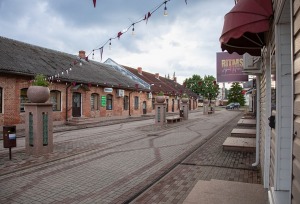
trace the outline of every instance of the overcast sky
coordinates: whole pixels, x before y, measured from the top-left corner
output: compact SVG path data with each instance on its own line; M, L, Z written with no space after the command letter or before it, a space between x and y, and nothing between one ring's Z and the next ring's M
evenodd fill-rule
M135 68L142 67L144 71L172 77L174 71L179 83L195 74L216 76L216 52L221 52L219 40L224 22L224 16L234 5L234 0L187 0L187 6L184 0L172 0L167 3L168 16L163 16L164 6L157 10L149 19L147 23L143 21L135 26L135 35L131 36L131 30L121 36L119 40L112 40L111 51L108 45L104 46L103 61L110 58L120 64ZM103 45L109 38L116 37L118 32L128 27L164 1L160 0L97 0L96 9L93 5L93 0L0 0L0 36L72 54L78 54L78 50L85 50L87 54ZM100 61L100 51L95 51L95 60Z

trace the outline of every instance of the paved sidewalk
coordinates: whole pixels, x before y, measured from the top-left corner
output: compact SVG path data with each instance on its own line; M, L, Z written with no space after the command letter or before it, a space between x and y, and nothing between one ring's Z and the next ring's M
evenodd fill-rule
M258 169L251 169L248 164L253 163L254 154L230 153L223 154L218 145L225 137L216 134L227 122L231 121L222 132L227 133L236 120L240 118L242 112L222 110L208 116L198 112L189 115L189 120L160 127L154 125L154 119L136 121L132 123L125 123L65 132L58 132L54 133L55 150L52 154L36 157L26 155L22 149L22 138L18 138L18 149L13 150L13 160L9 162L7 153L0 147L0 203L130 203L181 203L199 179L207 180L211 178L237 180L252 183L260 183L260 173Z
M165 203L182 203L194 187L196 183L200 180L208 181L212 179L249 183L256 184L261 184L261 173L259 167L252 167L252 165L255 161L255 153L223 151L222 146L224 141L230 134L232 129L237 126L237 123L241 116L233 120L215 135L210 140L204 144L183 161L175 168L138 197L131 202L132 203L154 204ZM265 203L268 203L267 192L262 195L259 195L265 198Z

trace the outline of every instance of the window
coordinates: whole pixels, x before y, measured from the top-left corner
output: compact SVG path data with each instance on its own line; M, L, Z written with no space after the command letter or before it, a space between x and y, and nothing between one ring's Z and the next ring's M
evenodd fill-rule
M50 101L52 104L52 110L55 111L61 111L61 92L56 90L52 90L50 93Z
M91 104L91 110L99 110L99 95L95 93L94 93L92 94L91 95L91 102L90 100Z
M155 109L155 104L154 106L155 102L155 98L152 98L152 109Z
M106 110L112 110L113 106L112 108L113 101L112 100L112 95L110 94L108 94L106 100Z
M139 107L139 98L140 97L136 96L134 98L134 109L138 109Z
M125 96L124 99L124 110L128 110L129 108L129 100L128 96Z
M23 88L22 90L21 88L20 95L20 112L25 112L24 105L24 103L28 103L29 101L27 97L27 88Z
M0 113L2 113L2 106L3 106L2 102L2 98L3 92L2 94L3 90L0 86Z

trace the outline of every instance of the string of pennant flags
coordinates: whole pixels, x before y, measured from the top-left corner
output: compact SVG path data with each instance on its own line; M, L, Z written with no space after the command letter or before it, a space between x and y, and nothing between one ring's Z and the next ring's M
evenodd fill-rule
M171 1L172 0L165 0L154 8L153 10L146 13L143 17L136 21L130 24L128 27L121 31L117 32L117 35L106 40L104 44L102 44L102 46L93 49L87 56L88 58L92 53L92 59L94 59L95 53L95 51L99 50L100 56L100 62L102 62L103 52L104 52L104 48L108 43L110 49L112 45L112 40L119 39L123 34L127 33L130 29L130 27L132 31L132 35L135 31L135 25L144 21L145 21L147 25L149 19L157 10L163 6L164 6L164 14L166 17L168 13L167 10L167 3ZM96 0L93 0L94 7L96 7ZM186 6L187 4L187 0L185 0Z
M81 66L82 64L81 60L89 61L89 57L92 53L92 59L94 59L95 51L99 50L100 56L100 62L102 62L103 53L104 51L104 47L108 44L110 49L112 45L112 40L120 39L122 35L126 33L131 29L133 35L135 31L135 25L136 25L144 21L147 23L145 24L147 24L150 17L163 6L164 6L164 14L166 17L168 13L167 10L167 3L172 1L170 0L165 0L154 8L153 10L146 13L143 17L136 21L130 24L127 28L122 30L122 31L117 32L117 36L111 37L107 40L105 42L101 47L95 48L83 59L80 58L73 61L67 69L63 69L63 70L53 75L46 78L45 80L52 81L53 83L55 79L58 82L60 82L60 77L64 75L64 74L68 74L72 71L72 67L78 64ZM96 6L96 0L93 0L94 9ZM187 6L187 0L184 0L186 4Z
M93 0L94 9L96 6L96 0ZM186 5L187 4L187 0L185 0Z

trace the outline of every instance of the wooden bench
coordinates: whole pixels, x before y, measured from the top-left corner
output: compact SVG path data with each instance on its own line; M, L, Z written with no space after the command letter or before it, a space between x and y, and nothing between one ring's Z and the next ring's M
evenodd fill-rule
M168 116L170 117L166 117L166 119L167 123L171 123L178 122L182 121L182 117L178 116Z

